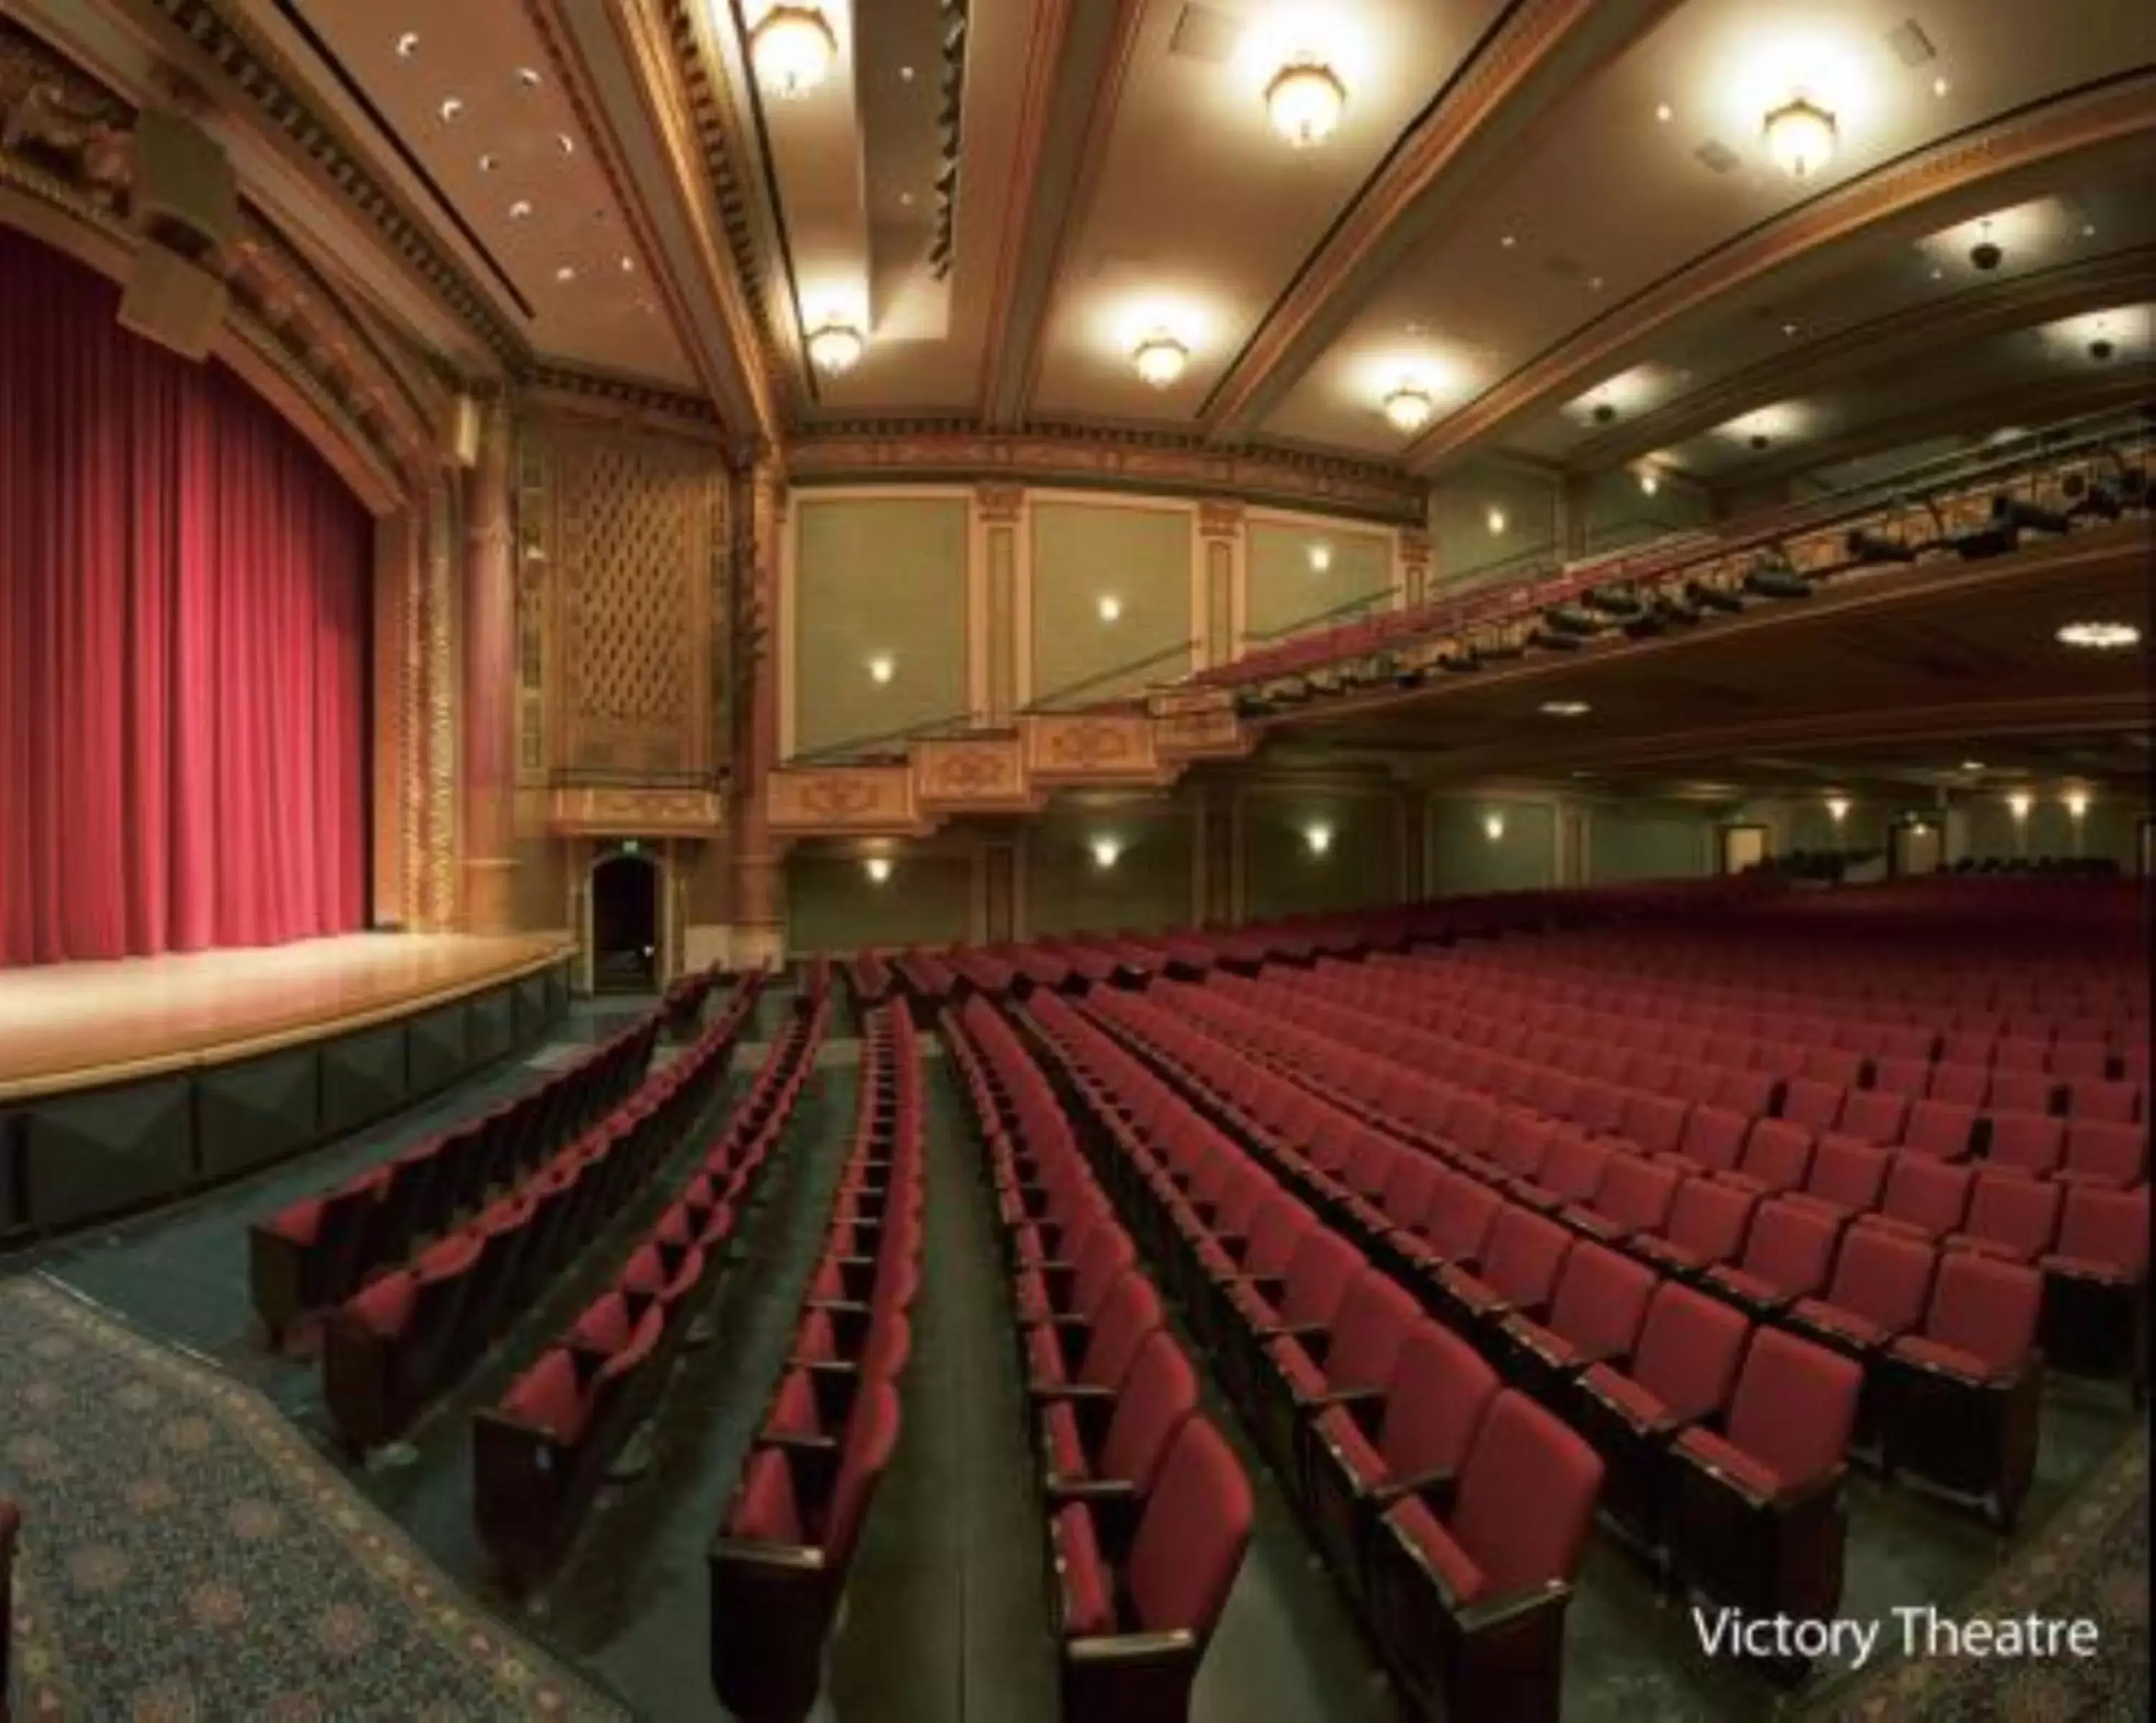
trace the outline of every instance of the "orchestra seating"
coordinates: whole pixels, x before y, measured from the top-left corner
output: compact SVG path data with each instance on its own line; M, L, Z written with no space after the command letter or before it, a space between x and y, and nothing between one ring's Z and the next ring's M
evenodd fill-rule
M1070 1723L1184 1719L1192 1684L1248 1544L1254 1510L1248 1484L1231 1449L1198 1410L1199 1377L1164 1322L1162 1302L1137 1261L1135 1245L1086 1162L1055 1094L998 1011L978 996L942 1014L942 1031L973 1109L1004 1249L1017 1354L1038 1454L1038 1495L1050 1536L1064 1716Z
M506 1391L498 1405L476 1413L473 1433L473 1499L480 1538L510 1582L527 1587L553 1566L629 1435L653 1413L675 1356L719 1286L737 1222L759 1188L823 1044L830 1010L826 994L805 1017L793 1017L781 1028L756 1077L669 1207L629 1252L614 1279Z
M714 1689L729 1713L750 1723L797 1723L817 1703L826 1639L844 1592L862 1522L897 1440L901 1408L898 1384L911 1349L909 1312L920 1277L924 1205L921 1064L911 1018L902 1007L876 1008L865 1021L860 1096L852 1143L839 1176L823 1246L796 1324L792 1356L769 1403L716 1536L709 1546L711 1671Z
M326 1402L341 1439L358 1454L398 1438L429 1402L470 1369L516 1313L531 1305L636 1193L705 1107L724 1074L759 983L752 977L742 982L717 1019L691 1047L564 1146L538 1160L515 1135L480 1129L436 1140L422 1163L457 1169L431 1186L426 1205L406 1218L408 1259L397 1262L326 1313L322 1324L322 1379ZM656 1017L637 1030L647 1053Z

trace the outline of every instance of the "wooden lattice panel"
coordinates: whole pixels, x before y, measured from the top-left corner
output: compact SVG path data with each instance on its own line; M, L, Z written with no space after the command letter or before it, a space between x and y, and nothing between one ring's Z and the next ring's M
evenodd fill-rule
M578 429L554 438L554 569L561 697L560 765L573 771L709 774L717 763L713 635L724 614L716 598L723 577L724 475L714 450L675 439Z

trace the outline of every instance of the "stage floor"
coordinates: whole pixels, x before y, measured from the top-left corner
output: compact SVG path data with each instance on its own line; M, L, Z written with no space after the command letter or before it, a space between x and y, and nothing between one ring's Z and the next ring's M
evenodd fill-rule
M567 934L482 936L364 933L269 947L0 970L0 1101L135 1079L241 1057L399 1016L544 967L572 948Z

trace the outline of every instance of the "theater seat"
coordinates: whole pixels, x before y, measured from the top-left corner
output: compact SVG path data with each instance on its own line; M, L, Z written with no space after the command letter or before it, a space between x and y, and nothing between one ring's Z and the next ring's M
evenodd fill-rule
M1773 1327L1753 1331L1723 1432L1688 1428L1673 1443L1672 1562L1681 1580L1713 1600L1757 1615L1789 1614L1820 1619L1834 1614L1840 1599L1845 1522L1840 1493L1846 1449L1857 1409L1862 1373L1854 1361Z
M2056 1182L2027 1178L2011 1172L1984 1172L1976 1178L1962 1229L1948 1233L1943 1241L1947 1249L1974 1250L2030 1264L2051 1249L2057 1233L2065 1187Z
M1171 1439L1199 1403L1198 1379L1178 1344L1165 1331L1157 1329L1146 1338L1111 1403L1055 1401L1040 1408L1040 1456L1045 1491L1052 1502L1068 1497L1091 1499L1109 1491L1144 1493L1149 1492Z
M1761 1203L1748 1233L1743 1256L1735 1266L1726 1264L1708 1269L1704 1281L1712 1289L1743 1304L1758 1317L1777 1314L1796 1300L1818 1292L1826 1282L1834 1257L1837 1232L1831 1220L1821 1213L1784 1197Z
M1943 1491L1981 1503L1996 1526L2010 1531L2035 1473L2041 1393L2040 1373L2033 1356L2042 1298L2041 1278L2026 1266L1976 1254L1948 1252L1942 1264L1921 1334L1897 1339L1887 1351L1882 1396L1887 1464L1892 1470L1913 1472Z
M2070 1187L2066 1194L2055 1250L2038 1259L2044 1282L2041 1347L2049 1364L2079 1375L2128 1377L2139 1403L2147 1374L2147 1270L2150 1221L2148 1186L2126 1192L2092 1186Z
M1424 1715L1554 1723L1561 1710L1564 1615L1601 1482L1603 1464L1586 1443L1523 1395L1500 1390L1476 1431L1450 1512L1441 1515L1419 1498L1408 1498L1388 1510L1371 1576L1373 1621L1378 1643L1408 1697Z
M1063 1717L1070 1723L1185 1723L1193 1681L1243 1559L1255 1515L1248 1481L1228 1444L1208 1420L1194 1415L1183 1420L1161 1464L1156 1485L1134 1509L1115 1510L1104 1503L1073 1501L1059 1509L1050 1525L1055 1574Z
M1502 1319L1495 1337L1502 1369L1513 1384L1547 1403L1561 1405L1561 1387L1571 1377L1594 1364L1627 1362L1658 1281L1650 1269L1603 1245L1584 1240L1568 1251L1546 1322L1515 1313Z
M1368 1269L1349 1284L1332 1316L1322 1329L1281 1337L1258 1349L1254 1422L1276 1471L1291 1477L1300 1453L1299 1425L1327 1407L1381 1397L1404 1336L1424 1317L1414 1297L1396 1281L1375 1269Z

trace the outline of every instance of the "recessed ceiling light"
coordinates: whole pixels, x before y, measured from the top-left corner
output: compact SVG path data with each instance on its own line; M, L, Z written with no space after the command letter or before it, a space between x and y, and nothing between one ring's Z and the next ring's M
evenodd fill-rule
M398 57L403 59L412 58L417 52L420 39L417 33L408 31L396 38L394 50Z
M1666 124L1673 118L1673 109L1666 101L1658 105L1656 110L1655 116L1657 121Z
M1984 762L1964 760L1961 764L1961 771L1974 772L1981 772L1986 769Z
M914 202L913 193L908 192L901 192L899 198L900 206L908 208L911 207Z
M901 65L899 69L899 75L901 80L909 83L914 80L916 74L914 67L909 65Z
M1507 233L1502 237L1500 244L1505 249L1513 249L1517 244L1517 235Z
M1543 702L1538 710L1544 715L1560 717L1575 717L1586 715L1592 709L1589 703L1575 700L1551 700Z
M557 134L555 141L558 151L563 156L573 156L576 147L575 141L571 136L566 133Z
M1945 274L1943 268L1936 266L1929 271L1929 279L1935 282L1943 280Z
M558 267L555 273L555 279L559 282L566 283L575 279L576 271L573 265L566 264Z
M444 100L440 105L438 110L441 120L445 122L453 122L463 113L465 105L460 99L453 96Z
M1332 567L1332 556L1330 546L1321 543L1312 546L1308 553L1309 567L1313 572L1323 573Z
M888 882L892 870L892 864L889 858L878 856L866 859L864 864L865 871L871 883L880 885Z
M492 153L483 153L478 159L478 168L483 173L490 173L496 171L500 164L499 156Z
M1600 291L1604 285L1604 278L1599 274L1588 278L1587 285L1590 291Z
M1755 451L1763 451L1770 446L1771 439L1766 433L1754 433L1748 438L1748 446Z
M1486 512L1486 523L1488 531L1493 536L1501 536L1507 531L1508 521L1507 515L1502 508L1491 506Z
M1120 599L1113 595L1102 595L1098 600L1096 608L1101 621L1105 623L1113 623L1120 618L1122 610Z
M2087 238L2095 237L2097 233L2096 226L2092 223L2085 223L2081 228L2082 237Z
M542 85L542 76L538 71L530 67L518 68L515 74L516 80L520 86L526 90L535 90Z
M1794 336L1799 333L1799 326L1794 320L1784 321L1782 326L1782 333L1786 336Z
M624 274L635 273L636 264L634 258L631 254L624 254L619 259L619 269Z
M868 661L868 670L872 680L880 685L887 684L891 681L895 674L895 660L888 654L876 654Z
M2138 643L2141 637L2139 628L2131 624L2112 621L2071 622L2058 628L2056 638L2061 644L2076 648L2099 650L2109 650L2130 647Z
M1932 87L1934 97L1943 98L1950 92L1951 85L1948 79L1943 76L1934 78Z
M533 213L533 205L527 200L519 199L511 204L508 210L510 218L516 221L528 219Z

